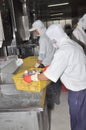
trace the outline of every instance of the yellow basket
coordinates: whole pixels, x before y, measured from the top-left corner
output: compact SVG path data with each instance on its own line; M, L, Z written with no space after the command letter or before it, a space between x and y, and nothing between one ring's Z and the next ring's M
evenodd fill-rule
M49 81L40 81L36 82L26 83L23 79L23 77L24 71L22 71L18 73L13 76L13 79L16 86L17 90L21 90L31 92L39 92L44 88L51 82ZM40 68L35 68L37 70L43 70ZM28 70L34 70L34 68L31 68Z

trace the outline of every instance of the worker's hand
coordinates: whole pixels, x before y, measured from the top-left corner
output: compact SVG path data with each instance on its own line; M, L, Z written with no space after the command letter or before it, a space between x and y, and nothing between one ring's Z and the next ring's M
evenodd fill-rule
M45 66L45 67L42 72L46 71L49 66Z
M40 66L39 62L38 64L37 62L34 67L37 68Z
M32 82L31 75L25 75L23 78L25 82L29 83Z
M37 73L33 75L27 75L23 77L23 78L25 82L29 83L33 81L39 81L38 78L38 73Z

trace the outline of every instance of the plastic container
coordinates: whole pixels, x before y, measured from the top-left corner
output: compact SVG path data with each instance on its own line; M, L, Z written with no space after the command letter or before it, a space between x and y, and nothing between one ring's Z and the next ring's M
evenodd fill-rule
M20 72L14 75L13 78L15 85L17 90L21 90L31 92L39 92L44 88L51 82L49 81L39 81L28 83L27 83L23 80L23 76L24 72L25 71ZM42 71L41 70L43 69L39 68L31 68L27 71L31 70L35 70L34 69Z

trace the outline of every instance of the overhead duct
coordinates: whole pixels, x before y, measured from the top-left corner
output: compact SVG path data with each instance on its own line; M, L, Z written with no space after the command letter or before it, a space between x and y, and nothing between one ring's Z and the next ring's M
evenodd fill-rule
M28 41L30 37L29 28L29 17L27 11L27 4L26 0L22 0L18 1L17 0L13 0L14 3L14 7L16 19L17 31L17 35L16 33L17 37L17 42L18 40L21 44L22 42L23 41Z
M20 16L19 19L19 33L22 40L25 41L29 40L30 36L29 29L29 23L28 16Z

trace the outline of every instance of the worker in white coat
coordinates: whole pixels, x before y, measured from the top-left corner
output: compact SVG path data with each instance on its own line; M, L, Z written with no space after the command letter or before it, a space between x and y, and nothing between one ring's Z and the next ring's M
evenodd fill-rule
M57 24L53 24L48 28L46 32L47 36L51 39L53 45L57 48L59 48L55 53L54 57L50 65L47 69L46 71L41 74L36 74L31 76L29 75L25 76L24 79L25 82L29 82L41 80L50 80L54 82L58 82L56 81L60 78L62 82L66 87L69 91L68 92L68 99L70 116L71 124L71 130L86 130L86 57L83 50L81 46L69 38L64 31L61 26L62 25Z
M32 28L28 31L32 32L31 31L35 32L34 33L34 35L39 37L39 54L37 62L35 65L35 67L42 67L43 66L44 67L50 65L50 64L52 60L56 49L50 44L50 39L46 36L45 31L46 33L46 28L41 20L37 20L32 24Z
M34 33L34 35L39 37L39 54L38 59L35 65L35 67L38 67L43 68L50 65L51 62L53 58L54 54L56 50L57 49L53 47L52 44L50 44L51 41L50 40L47 36L45 32L46 32L46 28L44 24L41 20L37 20L32 24L32 28L29 30L30 32L33 31ZM59 104L60 102L60 98L59 100L61 89L61 82L59 79L57 83L53 83L53 81L47 88L47 100L49 108L53 108L54 107L54 103Z
M84 14L80 19L78 23L77 24L76 28L74 29L72 39L76 41L83 47L85 53L86 55L86 14Z

